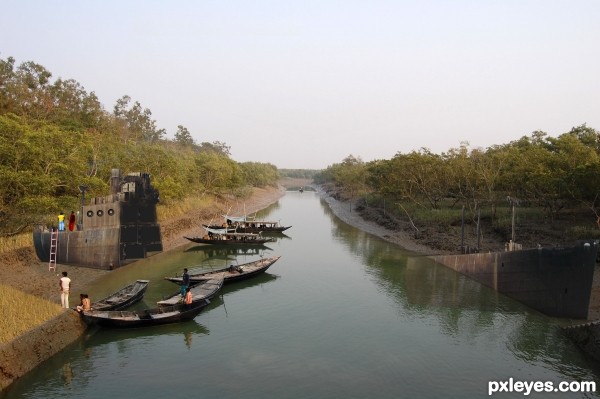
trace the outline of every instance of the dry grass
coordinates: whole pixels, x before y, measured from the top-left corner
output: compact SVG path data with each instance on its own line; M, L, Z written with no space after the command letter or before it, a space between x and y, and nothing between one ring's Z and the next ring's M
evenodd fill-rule
M0 237L0 253L4 253L15 250L25 247L32 247L33 243L32 234L30 233L25 233L19 235L7 237Z
M157 216L159 223L163 221L176 218L189 212L195 209L200 209L209 207L213 204L214 200L211 196L204 196L200 197L188 197L176 203L165 205L157 205Z
M58 315L63 311L60 305L48 301L8 286L0 284L0 319L2 322L2 328L0 328L0 345L8 342L28 331L31 327L40 325Z

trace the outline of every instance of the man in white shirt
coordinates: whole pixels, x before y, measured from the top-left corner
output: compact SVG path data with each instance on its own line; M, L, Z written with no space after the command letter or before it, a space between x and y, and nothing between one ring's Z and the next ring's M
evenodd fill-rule
M67 277L67 272L62 272L62 277L60 278L59 285L61 292L61 304L63 308L69 308L69 293L70 289L71 279Z

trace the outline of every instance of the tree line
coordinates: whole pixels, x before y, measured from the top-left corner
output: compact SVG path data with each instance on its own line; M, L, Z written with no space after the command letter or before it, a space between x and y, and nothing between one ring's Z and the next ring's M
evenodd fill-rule
M371 205L378 206L385 203L400 206L408 204L415 208L437 210L442 207L456 208L465 207L472 217L481 209L486 208L494 218L498 207L509 203L540 208L549 220L559 217L564 210L576 208L588 213L592 227L600 220L600 178L600 132L584 124L556 137L550 137L546 132L538 131L507 144L491 146L487 148L472 148L466 143L441 154L435 154L425 148L407 153L398 152L393 158L364 162L358 157L350 155L341 162L330 166L315 176L315 183L333 185L339 193L347 198L367 198Z
M144 171L151 174L155 186L160 192L162 201L168 203L188 196L208 194L217 195L225 193L243 195L249 186L263 187L276 184L279 177L278 169L270 163L248 162L239 163L230 158L230 147L223 142L196 142L187 128L179 124L172 140L166 138L166 130L158 128L151 111L126 95L117 100L112 111L106 111L94 92L89 92L74 79L52 79L52 73L32 60L17 65L14 58L0 59L0 236L18 233L36 223L46 215L77 207L80 200L79 185L88 185L88 196L106 196L112 168L118 168L126 172Z

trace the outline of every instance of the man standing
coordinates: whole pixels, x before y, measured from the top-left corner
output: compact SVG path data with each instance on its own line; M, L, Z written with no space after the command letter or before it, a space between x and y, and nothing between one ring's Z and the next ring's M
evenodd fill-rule
M67 272L65 271L66 272L62 272L62 276L59 281L59 285L61 292L61 304L63 308L69 308L69 293L70 289L71 279L67 277Z
M182 284L180 288L180 291L182 298L185 298L185 295L190 283L190 279L187 268L184 268L184 271L182 277Z

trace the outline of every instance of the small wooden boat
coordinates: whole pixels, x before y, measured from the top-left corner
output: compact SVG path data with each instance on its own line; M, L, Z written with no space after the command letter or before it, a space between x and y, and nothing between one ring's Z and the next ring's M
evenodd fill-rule
M137 281L124 287L113 294L109 296L91 304L91 310L118 310L123 309L141 300L148 286L149 280L137 280Z
M200 272L189 271L190 282L197 282L209 280L216 278L222 278L225 284L236 281L242 280L264 272L282 256L276 256L274 257L266 258L236 266L232 266L214 271ZM167 277L164 279L180 284L182 281L182 277Z
M206 244L227 245L262 245L268 242L272 242L274 238L265 238L259 233L245 233L231 232L230 229L224 228L212 228L204 227L208 233L201 237L183 237L193 242Z
M194 302L206 299L212 299L222 287L224 282L223 278L215 278L195 284L190 286L190 291L192 295L192 301ZM170 306L175 305L183 301L183 298L179 291L165 299L157 302L158 306Z
M117 328L126 328L143 327L180 322L190 320L196 317L211 301L205 299L193 303L189 305L181 304L137 311L121 311L117 310L109 311L99 311L95 310L85 311L81 313L83 320L90 325L97 325L102 327Z

